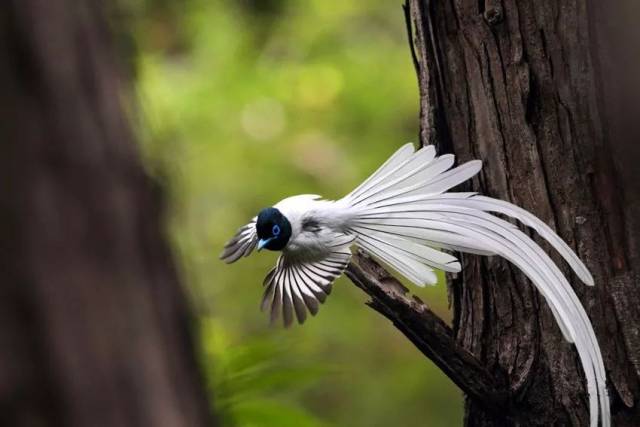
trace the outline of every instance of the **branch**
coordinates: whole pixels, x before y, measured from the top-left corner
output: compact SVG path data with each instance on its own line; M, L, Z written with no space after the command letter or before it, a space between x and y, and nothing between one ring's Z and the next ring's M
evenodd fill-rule
M482 362L456 342L452 329L434 313L416 296L411 297L404 286L367 255L359 251L345 272L352 282L371 297L368 305L390 320L421 352L435 363L446 375L472 399L480 403L490 411L503 414L508 405L508 396L506 382L498 382L485 368Z

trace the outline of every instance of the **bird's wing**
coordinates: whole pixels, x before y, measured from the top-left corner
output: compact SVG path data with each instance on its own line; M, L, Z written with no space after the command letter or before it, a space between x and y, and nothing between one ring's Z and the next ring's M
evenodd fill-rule
M251 253L255 247L258 239L257 236L256 225L257 217L254 217L248 224L238 229L234 237L226 243L222 253L220 255L220 259L229 264L234 262L244 256L245 257Z
M333 283L343 272L349 264L351 257L350 246L354 239L352 235L336 234L328 246L328 250L325 256L311 260L302 258L293 253L285 252L279 257L276 265L267 275L264 281L265 289L261 306L263 311L269 308L272 323L282 313L285 327L292 325L294 313L299 323L306 321L307 309L313 316L317 313L320 305L330 293Z

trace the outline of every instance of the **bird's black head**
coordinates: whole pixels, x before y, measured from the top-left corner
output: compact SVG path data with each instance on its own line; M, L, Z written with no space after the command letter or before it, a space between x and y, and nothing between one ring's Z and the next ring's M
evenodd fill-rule
M258 245L258 250L264 248L276 251L284 249L290 239L292 231L291 225L287 218L276 208L270 207L261 210L258 215L256 227L259 240Z

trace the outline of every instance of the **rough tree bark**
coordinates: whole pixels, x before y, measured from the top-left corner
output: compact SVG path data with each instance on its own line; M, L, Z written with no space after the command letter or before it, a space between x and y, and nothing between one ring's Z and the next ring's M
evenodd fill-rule
M454 152L460 163L475 158L484 159L484 169L470 187L482 193L520 205L546 221L574 248L593 273L597 285L593 289L582 285L558 258L592 320L605 360L614 426L640 426L640 335L639 250L640 192L638 188L639 98L637 28L631 17L638 17L638 7L631 2L500 0L410 0L406 7L420 89L422 144L437 144L440 153ZM347 274L372 297L371 306L392 320L396 326L462 388L466 395L465 422L467 426L538 425L588 425L588 410L583 375L574 347L563 340L546 304L518 270L502 259L465 256L463 274L451 280L449 289L454 313L452 328L441 323L421 302L409 298L367 258L350 267Z
M18 0L5 2L0 11L0 245L0 426L201 426L213 424L197 367L186 300L179 283L161 225L161 198L144 172L121 107L121 80L101 1L64 0L60 1Z

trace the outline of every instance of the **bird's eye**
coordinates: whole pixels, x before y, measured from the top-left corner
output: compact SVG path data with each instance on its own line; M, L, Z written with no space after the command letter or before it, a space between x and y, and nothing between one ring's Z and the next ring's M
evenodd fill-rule
M277 224L273 226L272 231L273 236L278 236L280 233L280 228Z

